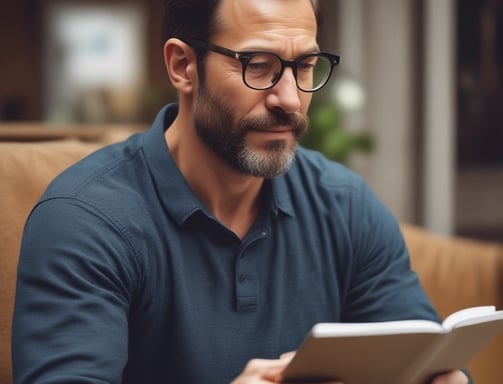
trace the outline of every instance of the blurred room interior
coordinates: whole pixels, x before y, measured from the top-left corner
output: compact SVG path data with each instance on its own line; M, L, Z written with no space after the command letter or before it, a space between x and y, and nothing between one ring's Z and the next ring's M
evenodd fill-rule
M418 224L440 234L455 234L486 240L503 241L503 0L325 0L326 16L319 36L322 49L338 53L342 59L330 86L316 97L332 106L337 115L338 128L355 136L364 132L373 144L364 151L352 150L346 164L362 175L400 221ZM163 104L177 100L164 69L160 36L163 0L1 0L0 5L0 128L15 129L28 122L44 129L55 127L131 125L147 127Z

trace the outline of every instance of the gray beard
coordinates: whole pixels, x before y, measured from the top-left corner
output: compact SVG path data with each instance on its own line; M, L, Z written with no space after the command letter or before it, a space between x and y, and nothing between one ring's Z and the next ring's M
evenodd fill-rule
M265 117L243 119L235 125L234 113L233 109L218 102L215 97L208 92L206 87L202 86L194 103L193 113L196 132L203 142L229 166L243 174L263 178L272 178L284 174L289 168L295 156L297 145L287 149L285 141L271 141L266 148L266 153L262 154L252 150L246 143L247 132L254 129L277 125L291 125L298 138L307 128L307 119L285 115L273 115Z
M238 154L238 166L240 171L251 176L266 178L273 178L281 175L287 172L291 165L295 156L297 145L291 150L285 149L285 143L281 141L272 141L267 147L267 154L260 154L252 150L248 146L243 146L241 150Z

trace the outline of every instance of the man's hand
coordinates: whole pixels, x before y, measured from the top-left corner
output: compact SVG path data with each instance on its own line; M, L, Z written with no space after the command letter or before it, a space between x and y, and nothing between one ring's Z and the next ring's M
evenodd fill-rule
M294 352L284 353L279 359L254 359L249 361L244 370L231 384L258 384L283 383L281 373L294 356ZM344 384L340 382L334 382L332 383L324 383L327 384ZM457 384L455 381L453 384ZM444 384L444 382L440 383Z
M468 384L468 378L462 371L458 370L457 371L453 371L446 374L439 375L439 376L434 379L431 383L432 384Z
M296 353L293 352L283 354L279 359L254 359L249 361L244 370L231 384L260 384L283 383L281 373ZM440 375L433 380L430 384L468 384L468 379L462 371L459 370ZM330 383L323 383L326 384L344 384L341 382L332 382Z

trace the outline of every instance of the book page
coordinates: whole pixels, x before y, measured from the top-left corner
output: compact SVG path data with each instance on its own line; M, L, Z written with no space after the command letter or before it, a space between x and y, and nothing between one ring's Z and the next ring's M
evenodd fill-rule
M403 334L406 333L440 333L444 331L442 325L432 321L424 320L405 320L401 321L378 322L364 323L319 323L314 326L312 330L312 335L319 338L328 337L370 336L375 335Z
M458 324L465 321L469 319L473 319L495 312L495 306L479 306L465 309L455 312L447 317L443 322L443 327L447 330L451 329Z

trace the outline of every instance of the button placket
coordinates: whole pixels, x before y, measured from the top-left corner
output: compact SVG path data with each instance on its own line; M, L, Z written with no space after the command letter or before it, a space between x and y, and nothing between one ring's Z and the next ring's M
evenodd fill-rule
M252 245L259 240L263 239L268 234L264 231L262 231L257 233L255 237L244 242L241 247L237 259L236 257L235 272L236 306L237 310L252 310L257 306L259 293L259 289L257 271L257 258L255 254L255 247Z
M254 309L257 303L258 289L256 282L256 267L253 255L244 255L245 249L242 249L236 263L236 269L235 273L236 279L236 304L238 310L249 309ZM250 249L248 252L252 252Z

